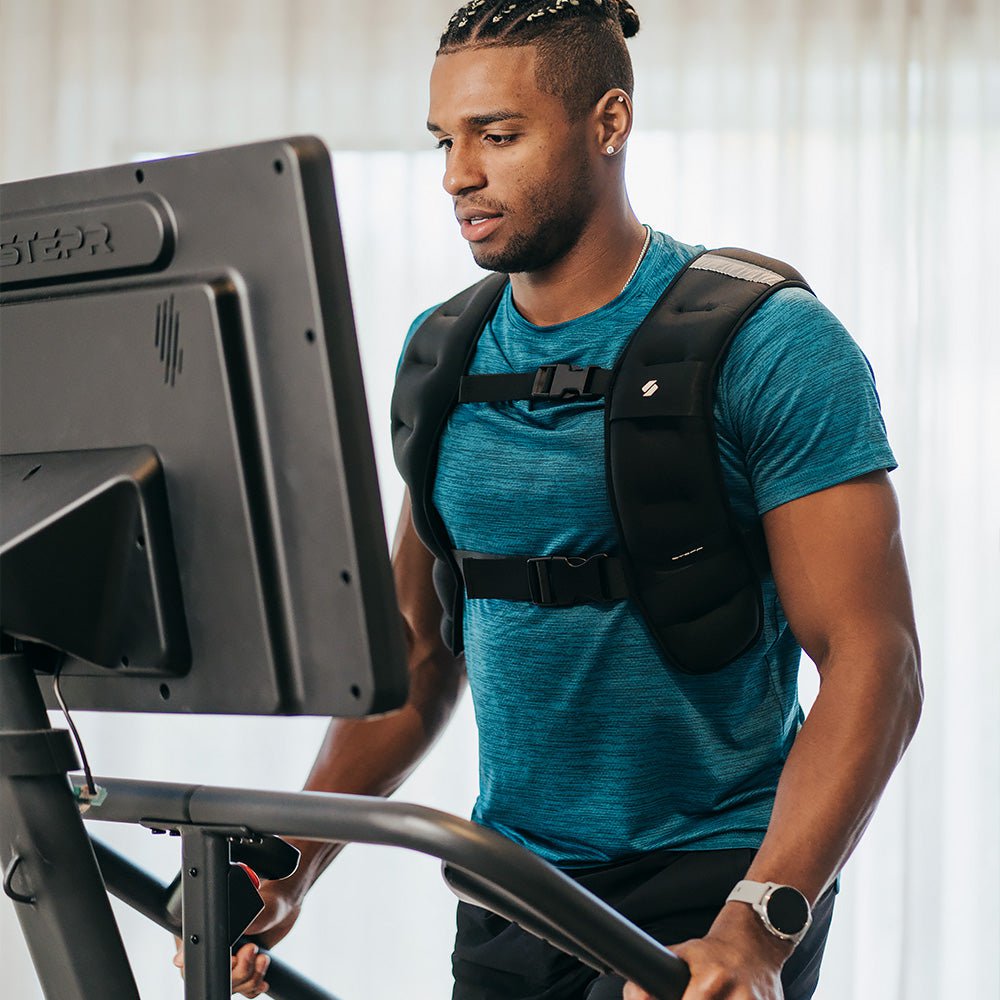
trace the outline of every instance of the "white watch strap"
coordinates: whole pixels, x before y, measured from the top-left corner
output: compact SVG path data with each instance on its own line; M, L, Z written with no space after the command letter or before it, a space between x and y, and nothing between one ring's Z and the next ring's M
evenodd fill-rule
M729 895L727 901L736 901L748 903L756 908L761 905L768 892L777 887L778 883L768 882L764 883L748 880L739 881Z

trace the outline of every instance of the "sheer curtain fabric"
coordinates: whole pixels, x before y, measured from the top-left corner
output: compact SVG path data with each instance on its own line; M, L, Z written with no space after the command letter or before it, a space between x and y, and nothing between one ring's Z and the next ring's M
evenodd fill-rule
M999 348L995 301L1000 163L1000 7L995 0L711 0L651 0L637 5L644 27L631 45L636 66L636 128L627 152L632 201L641 219L687 242L747 246L791 261L849 328L873 362L899 470L895 473L922 641L927 699L921 728L844 878L819 1000L943 1000L999 997L1000 689ZM4 0L0 10L0 177L9 180L300 132L318 133L332 148L386 516L391 531L403 490L391 462L387 411L395 360L412 316L478 277L440 187L442 163L424 131L427 76L450 3L188 0L165 4L141 0ZM320 880L282 954L343 997L447 997L454 904L430 859L356 845ZM323 732L321 720L196 719L82 715L78 721L96 772L127 776L288 789L299 787ZM467 701L450 730L400 796L467 815L475 794L475 729ZM144 999L182 997L166 935L117 906ZM8 995L28 1000L40 995L10 904L0 902L0 946ZM172 846L137 829L94 830L167 879L179 863ZM802 671L803 702L816 694L815 670L807 662Z

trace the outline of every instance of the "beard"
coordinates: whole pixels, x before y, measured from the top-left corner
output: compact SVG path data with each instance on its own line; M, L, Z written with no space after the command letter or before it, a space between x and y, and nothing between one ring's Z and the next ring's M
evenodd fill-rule
M533 191L525 198L525 208L517 215L529 221L531 228L523 228L513 233L502 246L492 247L477 243L470 244L474 260L481 268L502 273L524 273L543 269L561 258L576 245L586 226L593 204L588 166L583 161L573 176L554 189L550 187ZM503 211L506 222L513 219L503 206L497 205L497 210Z

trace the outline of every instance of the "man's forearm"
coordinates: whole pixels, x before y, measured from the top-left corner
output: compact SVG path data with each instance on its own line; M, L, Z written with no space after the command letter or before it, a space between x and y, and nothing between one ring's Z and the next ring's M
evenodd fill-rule
M464 656L455 657L443 643L440 633L441 607L432 583L433 556L418 538L412 520L409 496L406 492L392 550L393 571L407 651L409 690L406 704L398 711L378 718L332 721L305 785L305 790L386 797L397 789L425 755L445 727L465 686ZM280 885L282 895L296 894L298 901L344 845L292 840L302 855L297 873Z
M874 642L859 635L818 658L822 681L818 697L795 742L782 773L767 834L746 876L751 880L794 885L814 904L834 878L856 845L893 770L912 736L920 711L921 689L916 642L911 630L903 626L898 633ZM724 905L705 938L673 944L692 970L692 989L700 997L781 996L780 971L794 945L771 934L751 907L739 901ZM624 992L625 1000L654 1000L649 994L630 982Z
M396 712L368 719L333 719L305 785L305 790L377 796L388 796L400 786L426 754L443 730L464 688L464 670L459 662L440 645L422 654L414 649L418 661L410 667L410 691L406 704ZM291 840L302 854L298 870L285 886L301 897L345 845L310 841Z
M836 876L857 844L894 769L912 737L919 716L922 697L916 644L910 633L903 629L877 642L846 643L820 662L821 685L818 697L798 735L782 774L767 835L747 875L748 879L790 884L800 889L813 903ZM763 931L763 927L746 904L729 903L719 920Z

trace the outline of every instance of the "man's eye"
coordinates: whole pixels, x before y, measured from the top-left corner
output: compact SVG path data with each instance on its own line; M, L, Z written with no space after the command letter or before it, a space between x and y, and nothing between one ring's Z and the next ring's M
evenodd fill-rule
M452 139L440 139L436 146L437 149L451 149L452 145Z
M517 138L517 134L489 134L484 137L492 144L499 145L505 145L509 144Z

